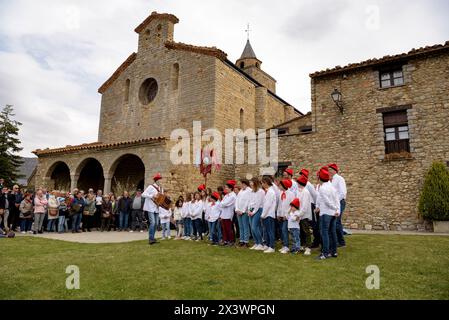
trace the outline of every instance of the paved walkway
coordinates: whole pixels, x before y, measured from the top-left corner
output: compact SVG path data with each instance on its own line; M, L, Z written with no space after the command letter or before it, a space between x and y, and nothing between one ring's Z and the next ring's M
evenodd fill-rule
M72 242L83 243L122 243L135 241L148 240L148 233L146 232L141 233L137 232L132 233L128 232L112 232L93 232L79 233L75 234L71 233L60 234L56 233L46 233L39 235L23 235L18 232L17 236L27 236ZM449 236L449 234L441 234L425 232L388 231L375 231L351 230L352 234L375 235L402 235L425 236ZM158 232L155 238L160 238L162 233ZM175 231L172 229L172 237L175 237Z

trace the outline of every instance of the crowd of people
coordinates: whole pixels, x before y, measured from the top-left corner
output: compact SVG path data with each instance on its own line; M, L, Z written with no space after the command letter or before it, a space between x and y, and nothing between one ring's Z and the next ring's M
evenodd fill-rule
M287 168L281 178L266 176L249 180L241 179L239 183L234 180L228 180L225 185L214 191L202 184L195 191L179 197L172 208L161 206L155 200L158 194L165 194L161 181L162 177L159 173L153 177L154 181L142 194L145 199L143 211L148 213L149 229L149 245L156 245L155 232L160 221L162 228L162 240L170 239L170 222L176 226L176 239L201 241L206 239L212 245L239 247L274 254L277 240L281 243L280 253L286 253L311 255L312 249L322 248L317 259L321 260L338 257L337 248L346 246L341 218L345 209L347 192L345 180L339 173L338 164L331 164L322 168L317 172L315 186L309 179L309 171L303 168L295 180L293 169ZM253 246L249 245L252 238Z
M274 254L277 240L281 243L280 253L311 255L313 249L320 248L319 260L338 257L337 248L346 246L341 219L346 205L346 182L339 172L338 164L331 164L322 168L317 172L315 186L309 179L309 171L303 168L295 180L293 169L287 168L281 178L266 176L259 178L235 180L228 180L224 186L213 190L203 185L198 186L197 190L179 197L170 207L162 206L155 200L158 194L167 194L162 187L162 175L156 174L153 178L154 182L145 191L137 190L132 196L126 191L117 197L112 193L105 195L100 191L75 189L70 192L55 190L49 192L44 188L39 188L33 192L23 191L16 185L9 189L0 178L0 235L12 231L24 233L40 234L44 232L75 233L88 232L95 230L104 232L115 231L143 232L148 229L150 246L158 243L155 237L157 229L162 230L162 240L171 239L171 225L176 231L175 240L208 241L211 245L224 246L234 246Z

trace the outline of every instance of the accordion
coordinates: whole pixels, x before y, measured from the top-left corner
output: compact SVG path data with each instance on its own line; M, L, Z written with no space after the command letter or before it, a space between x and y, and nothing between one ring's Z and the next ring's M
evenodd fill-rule
M167 210L169 210L172 202L172 200L164 194L158 193L154 198L154 200L155 204Z

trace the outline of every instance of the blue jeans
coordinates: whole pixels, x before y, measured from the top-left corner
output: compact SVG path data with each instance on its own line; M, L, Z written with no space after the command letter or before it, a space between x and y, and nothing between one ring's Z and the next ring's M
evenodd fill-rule
M266 245L271 248L274 249L275 247L275 219L269 216L262 220L265 228L266 236Z
M32 219L22 219L21 221L20 228L21 232L27 232L31 230L31 228L33 221Z
M75 232L79 231L80 227L81 219L81 213L77 213L72 216L72 231L76 231Z
M58 232L60 233L64 232L64 231L69 228L67 228L67 223L66 219L64 215L60 215L58 219Z
M219 230L221 229L218 227L218 220L214 222L209 222L209 237L210 241L214 243L214 244L218 244L219 240L218 231Z
M249 217L247 213L245 213L241 216L237 215L238 224L239 228L240 238L240 242L245 243L249 243L250 231L250 226Z
M164 222L166 223L161 223L162 229L162 236L163 238L167 238L170 237L170 222Z
M337 245L336 222L336 217L328 215L321 215L320 218L320 227L322 242L322 254L326 256L330 254L334 254L337 253Z
M294 252L299 252L301 244L300 239L300 229L289 229L290 233L292 237L293 244L292 245L291 251Z
M119 219L119 229L124 230L122 229L127 229L128 227L129 213L127 212L120 212Z
M281 231L281 238L283 246L284 247L289 247L289 235L288 224L288 220L283 220L279 222Z
M151 241L155 241L155 236L158 220L158 218L159 214L154 212L150 212L148 213L149 217L149 224L150 222L149 229L149 240Z
M252 234L256 245L261 245L263 244L262 239L262 229L261 220L262 208L260 208L253 216L249 218L250 220Z
M191 237L192 233L192 222L191 218L184 218L184 236L189 237Z
M55 219L51 219L51 221L49 218L47 225L47 232L48 232L56 231L57 221L59 220Z
M194 219L193 221L192 219L193 229L193 235L196 237L201 237L202 239L202 220L200 219Z
M342 219L344 211L345 211L346 203L345 199L344 199L340 201L340 215L337 219L336 221L336 225L337 243L341 246L347 245L345 243L343 228L342 223Z

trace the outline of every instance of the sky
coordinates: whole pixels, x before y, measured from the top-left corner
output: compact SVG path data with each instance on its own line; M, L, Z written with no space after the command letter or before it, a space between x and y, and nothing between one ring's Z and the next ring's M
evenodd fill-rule
M39 148L67 146L97 141L101 95L96 91L132 52L137 51L138 35L133 31L152 11L173 13L181 20L175 27L174 41L203 46L215 46L226 52L230 60L235 62L241 55L247 38L246 25L250 24L250 40L257 57L263 62L262 69L277 79L277 94L304 113L310 111L310 73L324 69L386 55L406 52L413 48L443 43L449 40L449 1L443 0L256 0L94 0L14 0L0 0L0 105L13 104L17 120L23 123L19 131L23 149L21 156L34 156L31 151Z

